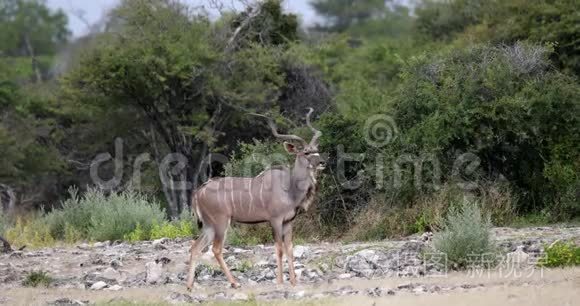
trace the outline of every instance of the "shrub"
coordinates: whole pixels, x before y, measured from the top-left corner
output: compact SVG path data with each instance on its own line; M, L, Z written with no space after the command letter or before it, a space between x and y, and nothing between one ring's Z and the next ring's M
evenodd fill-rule
M546 261L542 265L549 267L558 267L567 266L580 265L580 246L578 246L572 242L567 243L562 241L556 241L556 242L545 248L546 256Z
M395 148L397 151L386 151L386 160L389 164L403 153L419 156L426 152L436 157L443 174L441 181L453 180L454 167L462 153L473 153L480 165L468 178L492 180L503 177L509 182L517 202L518 213L538 211L545 207L553 208L558 199L563 199L567 203L572 203L557 186L559 181L573 182L579 166L580 121L579 110L580 92L575 78L561 73L553 69L548 58L552 54L547 47L519 43L511 46L479 45L452 51L438 56L419 56L408 61L401 74L401 85L392 106L394 120L402 133L387 149ZM386 173L385 177L392 177L391 173ZM567 211L576 211L568 206Z
M158 203L153 201L145 195L131 190L105 195L102 191L95 189L89 189L82 197L78 196L77 189L70 189L71 198L64 202L60 208L46 214L45 218L50 227L50 231L55 238L62 239L73 236L96 241L113 240L119 240L136 229L138 223L144 231L149 232L155 223L161 224L165 218L165 214Z
M124 239L131 242L146 240L151 240L163 238L168 238L172 239L176 238L191 237L195 235L198 231L197 225L194 222L194 220L189 210L184 210L176 221L164 221L160 224L155 222L149 231L143 228L139 222L136 227L132 232L125 235Z
M5 238L15 247L25 246L29 248L38 248L51 246L55 244L55 239L51 234L49 225L41 218L35 218L28 220L21 218L17 218L15 225L5 230Z
M446 254L449 263L458 268L465 268L469 263L470 257L474 255L481 256L495 252L495 247L490 235L491 224L489 215L483 216L478 204L465 200L461 203L452 203L447 216L446 216L443 230L435 234L433 238L433 248L438 252Z
M154 224L151 230L150 237L151 240L162 238L170 238L170 239L186 237L192 237L194 233L194 228L192 223L184 220L179 220L181 221L164 222L160 225Z
M47 272L43 271L30 271L32 272L28 272L22 284L26 287L37 287L41 285L45 287L49 287L53 280L48 274Z
M7 227L8 226L8 222L7 218L3 212L3 211L4 210L0 209L0 235L2 235Z
M229 244L233 246L246 246L251 245L264 244L273 242L272 230L269 224L249 225L237 224L232 226L228 232L227 239Z
M124 235L124 240L131 242L135 242L144 240L148 240L150 235L149 232L144 231L140 223L137 223L137 224L134 230L128 234Z

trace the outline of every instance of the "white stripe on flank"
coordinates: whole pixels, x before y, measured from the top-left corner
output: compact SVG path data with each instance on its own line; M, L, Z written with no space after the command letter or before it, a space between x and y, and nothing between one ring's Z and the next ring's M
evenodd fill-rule
M263 194L263 186L264 182L263 179L262 179L260 187L260 200L262 209L264 207Z
M234 195L233 178L230 178L230 194L231 204L234 208L235 206Z
M248 202L250 213L253 209L254 204L253 201L253 195L252 186L253 178L249 179L249 189L248 193L250 198L249 204Z

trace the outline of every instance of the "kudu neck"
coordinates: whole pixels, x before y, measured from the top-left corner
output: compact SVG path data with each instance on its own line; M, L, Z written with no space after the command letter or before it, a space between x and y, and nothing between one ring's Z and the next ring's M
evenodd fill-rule
M316 183L315 173L314 169L309 168L309 162L303 157L297 154L294 165L291 172L291 192L295 200L297 200L296 206L300 204L300 200L309 192L309 189L314 187Z

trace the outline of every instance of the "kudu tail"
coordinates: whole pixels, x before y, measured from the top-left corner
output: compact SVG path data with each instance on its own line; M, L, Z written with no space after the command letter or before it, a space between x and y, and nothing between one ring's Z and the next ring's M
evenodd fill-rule
M203 222L201 217L200 212L198 208L198 194L199 190L198 190L194 192L193 191L191 209L192 215L196 220L199 231L200 230L203 228Z

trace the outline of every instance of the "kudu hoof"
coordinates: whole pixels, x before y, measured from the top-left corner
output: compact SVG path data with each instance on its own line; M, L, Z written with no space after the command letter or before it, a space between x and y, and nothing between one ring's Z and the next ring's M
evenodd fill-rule
M241 287L242 286L238 283L231 283L231 287L235 289L237 289Z

